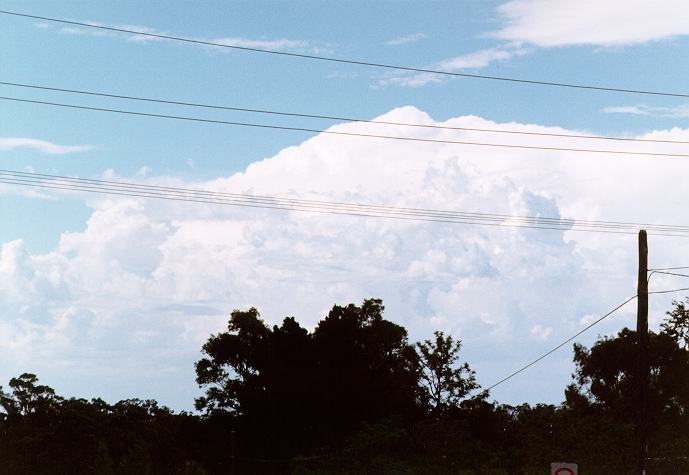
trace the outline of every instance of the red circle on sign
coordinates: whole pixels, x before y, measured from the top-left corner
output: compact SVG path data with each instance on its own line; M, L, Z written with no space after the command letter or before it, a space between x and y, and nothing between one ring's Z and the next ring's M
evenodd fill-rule
M568 468L560 468L556 470L555 471L555 475L574 475L575 472L572 469Z

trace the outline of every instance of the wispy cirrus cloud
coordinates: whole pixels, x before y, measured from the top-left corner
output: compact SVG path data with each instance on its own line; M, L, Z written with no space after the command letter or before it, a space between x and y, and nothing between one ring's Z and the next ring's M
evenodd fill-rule
M653 117L676 118L689 118L689 104L684 104L672 107L656 107L639 104L638 105L624 106L613 106L602 109L602 112L607 113L617 113L649 116Z
M23 147L25 148L29 148L48 154L59 155L90 150L94 147L88 145L74 145L76 146L59 145L48 141L29 138L18 138L8 137L4 138L0 137L0 151L8 151Z
M98 29L81 26L71 26L58 28L58 32L62 34L104 37L121 38L131 42L145 43L159 41L165 39L147 35L175 36L164 31L142 25L120 24L106 24L98 22L84 21L83 23L90 25L144 33L140 34L110 30ZM199 37L190 37L189 39L217 44L250 48L265 49L280 51L302 51L311 50L309 42L301 40L282 39L254 39L238 37L221 37L217 38ZM45 23L36 24L36 27L45 29L51 26Z
M442 61L438 65L440 69L453 71L465 69L478 69L483 68L495 62L499 62L508 60L516 56L526 54L528 50L521 48L517 48L509 47L493 48L481 50Z
M87 36L104 37L123 38L128 41L139 42L149 42L158 41L161 39L152 36L140 35L123 32L91 28L79 26L60 27L57 31L62 34ZM84 21L83 23L99 27L104 27L135 31L148 34L157 34L164 35L165 33L161 31L141 25L121 24L110 25L98 22ZM45 24L40 28L47 28Z
M306 49L308 46L308 42L299 40L278 39L274 40L257 40L235 37L229 37L206 40L210 42L232 46L251 48L278 50L287 50Z
M527 54L532 50L513 44L509 44L504 46L480 50L440 61L427 68L451 72L460 72L466 70L475 70L483 68L497 62L504 62L521 55ZM431 73L402 73L392 73L376 82L377 87L393 86L414 87L421 87L430 84L438 84L447 80L449 76Z
M466 69L479 69L545 48L578 45L599 46L616 46L640 44L681 36L689 35L689 2L682 0L666 0L660 3L641 0L582 0L578 2L559 2L547 0L511 0L500 5L496 11L502 26L497 30L484 33L480 37L506 42L504 44L444 60L426 67L430 69L456 72ZM449 77L430 73L402 73L389 74L377 80L373 87L397 86L417 87L444 82ZM641 108L635 112L624 112L651 115L666 114L659 110L651 111ZM674 117L685 117L681 110L678 115L667 115Z
M385 42L384 44L390 46L395 46L407 44L411 43L416 42L423 39L428 38L428 34L418 32L413 34L412 34L392 39Z

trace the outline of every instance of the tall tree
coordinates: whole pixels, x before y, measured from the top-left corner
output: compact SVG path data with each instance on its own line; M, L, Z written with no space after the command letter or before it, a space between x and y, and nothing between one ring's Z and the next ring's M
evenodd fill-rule
M636 332L624 327L615 337L604 337L598 340L590 350L579 344L574 345L574 360L576 365L575 384L568 388L568 400L575 401L581 397L605 409L626 415L635 413L637 401L637 341ZM650 387L648 403L649 411L649 420L657 422L664 416L671 417L675 414L689 414L689 353L680 347L673 338L663 332L659 333L649 332L649 344L648 349L650 372Z
M342 434L358 426L363 421L371 422L392 414L408 414L415 410L417 395L417 356L413 346L408 343L407 332L403 327L383 318L384 306L380 299L367 299L360 305L334 306L326 317L320 321L313 334L316 355L319 400L317 404L330 422L326 428L329 435Z
M371 422L393 414L409 414L416 409L417 379L416 354L412 345L408 343L406 329L382 318L384 306L380 300L370 299L360 305L334 306L327 316L320 321L312 333L301 327L294 318L285 318L281 325L270 328L262 321L256 309L232 312L227 331L210 337L203 347L204 358L196 364L197 382L207 393L196 401L197 408L209 414L231 413L236 417L235 421L244 441L251 437L262 438L273 451L261 455L271 457L286 456L317 441L323 444L339 439L364 422Z
M576 364L575 382L566 389L566 407L581 420L607 420L606 426L613 428L614 434L601 429L596 436L600 441L606 437L621 441L623 450L614 452L619 467L633 465L634 431L630 430L638 410L637 360L638 352L636 332L624 327L615 337L605 337L598 340L590 350L579 344L574 345L574 360ZM649 436L649 453L655 458L675 457L681 453L673 448L679 444L689 444L689 386L689 352L680 347L672 337L663 332L659 333L649 332L648 347L648 358L650 373L647 406L647 432ZM600 458L610 457L610 453L604 451ZM590 451L601 451L591 444Z
M11 393L4 393L0 385L0 405L9 417L20 416L27 416L31 414L44 413L55 409L58 404L62 401L62 397L56 396L54 389L48 386L38 384L38 377L34 374L28 373L24 373L17 378L12 378L9 383L11 389Z
M689 308L687 308L687 304L689 304L689 297L686 297L685 302L679 301L673 301L673 308L669 311L666 312L667 318L661 325L663 331L684 347L685 350L689 351Z
M426 340L416 344L419 352L420 374L420 379L424 401L428 404L432 412L438 414L457 406L462 399L471 391L478 388L474 372L466 362L458 364L459 355L462 345L461 340L454 340L451 335L445 336L443 332L435 331L433 340Z
M203 346L202 352L207 356L196 363L197 383L206 389L206 395L196 400L196 408L207 412L222 411L241 413L250 410L251 405L257 403L265 389L262 376L262 372L269 359L269 344L270 330L260 318L259 312L253 307L246 311L235 310L231 314L228 324L228 331L210 337Z

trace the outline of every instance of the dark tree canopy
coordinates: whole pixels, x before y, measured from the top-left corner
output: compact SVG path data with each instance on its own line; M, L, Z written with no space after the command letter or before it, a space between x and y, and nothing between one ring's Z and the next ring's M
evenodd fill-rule
M419 352L420 377L423 402L431 407L434 413L441 413L457 406L462 399L471 391L478 388L474 372L467 363L458 364L461 340L454 340L451 335L445 336L443 332L435 331L433 340L426 340L416 344Z
M205 396L197 399L196 404L197 409L209 412L222 410L240 413L247 411L252 402L264 392L266 366L269 360L271 331L259 317L259 313L254 307L245 312L233 310L228 325L228 331L211 337L203 346L202 352L208 356L196 363L197 384L207 387Z
M12 378L9 383L11 393L4 393L0 385L0 406L4 411L8 418L12 418L20 416L27 416L31 414L44 414L52 410L62 399L55 395L55 391L51 388L47 386L38 384L38 377L34 374L28 373L24 373L17 378Z
M416 403L417 359L413 347L408 343L406 329L383 318L384 307L379 299L365 300L360 307L352 304L345 306L334 306L327 316L319 322L312 336L314 342L318 390L317 403L322 409L336 415L334 422L346 429L355 426L362 420L372 421L389 414L404 414L413 411Z
M578 397L583 397L593 404L599 405L604 409L624 414L634 414L637 408L637 386L636 377L638 354L635 331L625 328L615 337L602 338L589 350L578 344L574 344L576 371L575 376L576 384L568 387L568 398L574 400ZM649 420L658 421L664 417L672 418L679 413L689 413L689 352L678 346L675 340L664 332L657 334L649 331L648 358L650 367Z
M566 389L566 407L572 415L582 420L605 421L617 430L617 443L624 442L618 451L620 466L633 465L635 441L634 423L639 406L638 389L636 376L638 356L636 333L625 327L617 336L602 338L589 350L581 345L574 344L576 371L574 375L575 382ZM689 453L689 371L689 352L677 344L676 340L665 332L655 333L649 331L648 352L650 375L647 408L647 428L649 435L649 451L660 461L665 460L675 465L681 460L676 458L679 453ZM594 436L600 437L607 432L601 428ZM600 456L605 457L604 450Z
M255 437L279 437L283 434L282 442L273 444L272 449L283 454L291 453L314 440L330 441L337 439L366 421L374 421L391 414L411 414L417 408L417 358L413 347L408 343L406 329L383 318L382 301L370 299L360 305L335 306L311 333L300 326L293 317L285 318L280 326L268 327L261 319L256 309L232 312L227 331L211 337L203 347L204 358L196 364L197 383L206 389L206 394L196 400L196 407L209 415L225 411L241 418L245 427L251 426Z
M579 463L581 473L630 473L635 464L635 413L638 407L636 380L637 345L635 332L626 328L613 337L599 338L590 349L575 343L573 383L565 389L565 403L510 406L489 401L486 394L468 397L478 386L475 373L460 357L462 342L437 331L429 340L410 345L405 328L384 318L382 301L371 299L357 305L334 306L310 332L290 316L275 326L266 325L255 308L232 312L226 331L211 336L203 347L203 358L196 364L197 382L206 393L195 401L202 415L176 413L152 400L128 399L111 405L100 399L65 399L28 372L10 381L6 392L0 387L0 474L102 474L371 473L471 473L520 474L545 473L549 461L566 460ZM649 473L689 474L689 351L686 347L686 310L684 304L675 302L659 333L649 333L650 384L649 399Z
M203 441L198 436L199 419L184 413L176 414L150 400L127 399L111 406L100 399L66 399L56 395L53 389L40 383L35 375L26 373L10 380L10 393L0 390L0 474L63 474L200 473L197 460L204 459L200 445Z
M689 352L689 308L687 308L687 304L689 304L689 297L682 301L673 301L673 308L669 311L665 312L668 318L661 324L662 330L685 348Z

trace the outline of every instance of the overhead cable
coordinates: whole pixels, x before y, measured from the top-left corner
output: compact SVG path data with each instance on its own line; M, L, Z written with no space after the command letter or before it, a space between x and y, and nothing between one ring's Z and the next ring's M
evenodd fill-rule
M215 198L248 199L271 204L294 205L310 207L325 207L331 209L355 210L360 209L377 212L393 212L397 214L405 214L437 217L487 219L500 221L521 222L529 224L550 224L566 227L581 226L626 229L635 232L641 228L653 231L682 232L689 232L689 226L616 221L586 220L538 216L534 217L491 213L481 213L450 210L429 209L342 202L289 198L261 195L254 195L168 186L72 177L50 174L0 169L0 175L6 175L11 177L45 179L100 185L110 185L116 187L160 191Z
M687 288L680 288L667 290L653 291L649 291L648 294L663 294L681 292L685 291L689 291L689 287L685 287Z
M239 112L303 118L349 122L357 122L371 124L446 130L469 132L478 132L550 137L631 142L681 144L689 144L689 141L662 139L651 139L564 133L543 132L467 127L452 126L432 124L425 124L356 118L331 115L301 113L222 105L164 99L82 90L13 82L0 81L0 85L93 96L172 105Z
M685 277L689 278L689 275L687 274L683 274L670 272L655 270L654 270L650 272L653 272L651 273L660 274L674 276Z
M638 296L634 295L623 302L610 311L587 326L561 343L534 360L522 367L485 389L480 392L486 394L492 389L505 382L541 361L579 336L611 315Z
M577 148L511 144L502 144L481 142L402 136L397 136L328 130L299 127L284 126L220 120L183 116L141 112L118 109L105 108L18 98L5 96L0 96L0 100L4 100L17 102L93 111L157 118L246 127L304 132L342 136L428 143L433 143L472 146L549 151L556 151L635 156L652 156L672 158L689 158L689 154L617 150Z
M617 222L580 221L569 219L564 219L434 210L320 201L219 192L121 182L88 179L6 170L0 170L0 183L69 191L76 191L178 201L185 202L318 213L453 224L465 224L550 230L588 232L635 235L640 226ZM655 236L689 237L689 231L686 226L658 225L642 225Z
M582 334L621 308L632 300L638 296L634 295L622 303L569 338L531 362L510 374L504 378L480 392L485 394L497 386L505 382L539 362L565 345L569 343ZM689 291L689 287L683 288L655 291L651 291L647 294L660 294L673 293L685 291Z
M508 77L455 72L444 70L397 65L375 62L331 57L309 54L274 50L236 45L149 32L139 31L126 28L111 27L89 23L55 18L4 10L0 10L0 14L8 15L79 26L86 28L125 33L134 35L230 49L261 53L328 62L348 64L419 73L427 73L452 77L458 77L489 80L514 83L598 91L635 94L687 98L689 94L659 91L590 85L561 82L534 80Z

